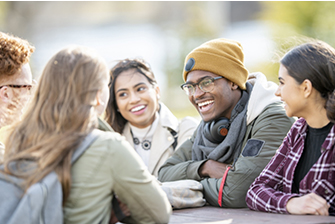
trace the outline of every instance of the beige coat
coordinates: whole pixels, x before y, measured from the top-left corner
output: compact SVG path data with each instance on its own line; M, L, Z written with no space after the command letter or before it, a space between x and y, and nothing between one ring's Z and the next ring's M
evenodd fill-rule
M95 223L108 224L110 218L112 197L114 192L120 200L126 204L130 211L131 215L126 221L132 223L167 223L171 212L171 206L164 192L161 188L157 181L147 170L146 166L124 137L113 131L108 124L100 120L99 127L101 131L99 136L72 167L71 172L72 185L69 197L64 207L64 223L93 224Z
M171 129L178 133L177 144L177 149L185 141L191 137L196 128L198 124L197 120L191 117L186 117L179 122L178 120L166 106L162 103L160 103L159 118L159 122L155 131L153 138L149 162L148 169L150 173L157 177L159 168L163 165L166 160L174 153L173 142L174 144L174 138L169 130ZM134 147L133 139L130 130L130 126L127 122L123 131L122 135L126 137L127 141Z
M0 162L2 162L4 154L5 146L4 147L3 143L0 142Z

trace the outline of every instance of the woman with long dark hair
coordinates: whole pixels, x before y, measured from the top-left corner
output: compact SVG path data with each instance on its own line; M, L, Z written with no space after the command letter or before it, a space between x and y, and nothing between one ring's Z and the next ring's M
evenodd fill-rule
M328 215L335 215L335 132L335 49L323 41L314 41L296 47L289 51L280 61L279 76L280 85L276 93L285 103L285 109L288 116L295 116L300 118L293 125L276 154L251 186L247 194L246 201L250 209L269 212L297 214Z
M125 136L131 144L147 166L150 173L157 176L159 169L168 158L173 154L175 149L187 139L191 137L197 125L197 121L191 117L187 117L179 121L163 103L159 102L160 96L160 91L153 73L149 65L143 59L126 59L117 63L110 71L111 78L110 87L110 97L106 111L106 119L115 131Z

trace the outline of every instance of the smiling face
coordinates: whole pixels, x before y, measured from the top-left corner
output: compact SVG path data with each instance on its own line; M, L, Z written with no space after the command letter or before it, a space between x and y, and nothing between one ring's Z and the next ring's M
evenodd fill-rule
M138 72L134 69L130 69L121 73L116 79L115 84L115 97L117 106L122 116L134 126L140 128L144 128L152 124L155 118L155 114L159 107L158 100L159 88L152 85L145 76Z
M304 117L305 112L307 107L306 106L306 102L307 104L305 97L303 96L304 92L302 87L294 78L289 75L287 69L281 64L280 63L279 74L278 72L279 78L279 86L275 94L276 96L281 97L281 100L285 102L285 108L287 116L291 117L294 116L300 117Z
M204 121L208 122L221 117L225 117L230 119L231 113L241 96L241 91L239 90L237 85L226 79L222 78L215 81L214 84L215 84L214 89L210 92L203 92L197 85L193 94L188 96L190 101L195 107L198 111ZM220 77L213 73L206 71L198 70L194 70L189 73L187 77L186 83L195 84L207 77L211 78Z

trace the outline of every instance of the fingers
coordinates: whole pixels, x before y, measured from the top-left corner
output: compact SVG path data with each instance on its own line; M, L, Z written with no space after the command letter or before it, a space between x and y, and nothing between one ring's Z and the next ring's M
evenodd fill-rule
M120 207L124 215L129 216L130 216L130 211L126 204L122 203L121 202Z
M328 216L329 214L328 210L330 206L329 205L326 200L319 196L314 193L309 193L311 194L303 195L305 196L291 198L287 203L286 207L288 212L292 214L304 214L319 215L323 215Z
M312 199L311 204L311 205L316 211L313 213L316 215L322 215L327 216L329 215L328 208L329 210L329 205L325 199L318 195L314 193L309 194Z
M199 174L202 178L203 177L218 178L216 179L222 178L223 175L226 169L226 164L212 160L207 160L204 164L203 163L199 169Z

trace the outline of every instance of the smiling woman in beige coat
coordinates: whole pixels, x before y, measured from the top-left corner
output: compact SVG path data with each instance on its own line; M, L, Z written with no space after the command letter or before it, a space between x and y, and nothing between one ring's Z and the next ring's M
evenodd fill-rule
M179 121L164 104L159 102L160 96L160 91L153 73L149 65L144 61L140 59L126 59L116 64L110 71L111 78L110 87L110 97L107 108L106 119L115 131L125 136L145 163L150 173L157 177L159 169L164 163L173 153L175 148L180 145L192 135L197 125L197 121L193 118L187 117Z

